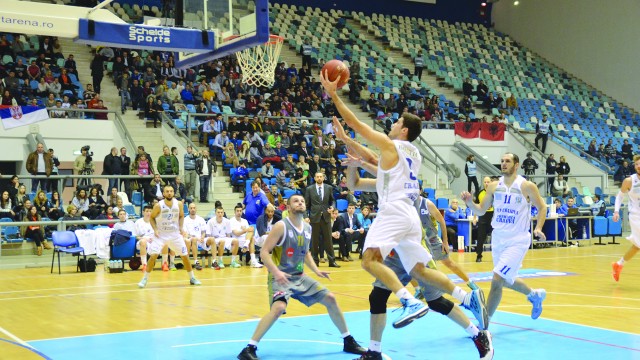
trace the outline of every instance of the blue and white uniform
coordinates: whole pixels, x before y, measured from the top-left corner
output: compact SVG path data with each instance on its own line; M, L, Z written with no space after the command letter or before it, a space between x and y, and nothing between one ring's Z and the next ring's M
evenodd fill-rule
M531 206L528 200L522 193L522 186L527 180L518 174L510 188L504 183L504 176L500 178L493 196L494 215L491 224L493 228L492 239L492 250L494 266L493 271L502 277L510 284L514 282L525 255L531 243L530 225L531 215Z
M629 221L631 229L631 234L627 239L631 241L635 246L640 247L640 178L637 173L630 176L632 183L630 191L628 193L629 201L628 205L629 217Z
M160 210L160 214L156 219L156 225L158 232L158 236L154 238L149 247L149 253L153 255L156 254L160 254L165 244L168 244L169 248L173 250L180 256L185 256L188 254L185 242L181 234L179 225L180 215L180 209L181 203L173 197L171 206L166 205L166 200L159 201Z
M399 158L397 164L389 170L384 170L378 167L377 174L376 188L379 198L379 209L375 220L368 231L364 246L364 251L369 248L379 248L384 260L394 248L397 252L405 269L409 273L417 263L427 264L432 258L428 251L421 246L422 232L421 222L414 205L415 201L419 198L420 188L417 177L421 162L421 157L417 148L408 141L393 140Z

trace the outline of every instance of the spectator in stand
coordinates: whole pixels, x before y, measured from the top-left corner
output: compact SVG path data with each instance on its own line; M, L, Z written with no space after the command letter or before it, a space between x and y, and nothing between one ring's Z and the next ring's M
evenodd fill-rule
M468 97L470 98L473 94L474 96L473 86L469 78L465 78L465 79L462 86L463 95Z
M601 161L606 162L608 161L605 156L606 154L605 148L605 144L603 143L601 143L598 148L597 153L597 158Z
M195 198L196 178L197 178L196 167L196 161L199 156L198 151L194 152L192 146L188 144L187 148L187 152L184 156L184 174L185 182L187 193L187 197Z
M458 251L458 245L457 220L466 218L465 212L463 212L461 208L458 207L458 199L452 199L449 208L444 212L444 216L445 220L448 239L453 239L449 242L453 247L454 251Z
M230 143L230 139L227 135L227 131L223 130L222 132L217 135L216 136L213 143L212 147L220 149L220 152L223 153L226 149L227 145Z
M234 113L243 115L247 114L246 107L246 102L243 98L243 94L239 93L233 103Z
M480 80L478 85L476 87L476 91L475 95L477 96L479 101L484 101L488 96L489 91L487 86L488 85L484 84L483 80Z
M76 61L74 60L74 56L73 54L69 54L65 62L64 67L70 74L74 74L79 81L79 74L78 76Z
M153 178L150 182L151 196L152 199L156 201L160 201L164 199L163 190L164 186L166 185L165 181L161 178L160 174L156 173Z
M591 140L587 150L587 154L597 159L598 157L598 151L597 147L596 140Z
M95 113L94 114L94 118L97 120L108 120L108 113L106 112L97 112ZM93 109L98 110L108 110L108 109L104 104L103 100L98 100L97 104L93 106Z
M546 146L548 139L550 133L553 133L553 130L549 121L547 115L543 115L543 119L536 124L536 131L535 146L539 149L544 153L546 152ZM542 148L540 148L539 143L540 138L542 141Z
M225 159L225 163L227 164L231 164L234 168L239 166L239 160L233 143L232 142L228 142L226 147L224 151Z
M537 162L533 159L531 151L526 154L526 158L523 162L522 166L524 170L525 174L525 176L531 176L535 175L535 170L537 170L538 166Z
M506 107L510 114L512 114L514 110L516 110L519 108L518 105L517 99L516 99L514 94L512 93L510 97L506 99Z
M103 170L102 175L122 175L122 163L116 147L112 147L110 153L105 156L103 164ZM108 188L110 189L114 188L119 189L119 179L115 178L109 178L109 183Z
M261 168L261 173L262 177L267 179L271 179L275 177L275 172L273 166L272 166L270 161L266 161L262 167Z
M87 194L87 191L83 188L79 188L81 189L77 190L75 195L73 199L72 200L72 204L76 207L77 211L77 215L81 216L86 212L89 210L89 202Z
M620 154L622 158L623 159L627 160L631 160L633 157L633 147L629 142L629 141L625 139L622 146L621 147Z
M272 163L272 164L279 165L281 161L279 156L277 156L275 149L271 148L271 147L270 143L266 142L264 145L263 152L263 163L264 163L268 161Z
M618 167L614 175L614 180L617 185L633 174L635 170L628 160L623 160L622 164L618 166Z
M96 95L96 93L93 88L93 85L91 84L87 84L85 89L83 95L85 101L89 101L93 99Z
M118 195L118 189L114 187L112 188L111 188L110 192L105 202L107 203L105 204L112 206L112 207L117 206L117 200L122 198Z
M89 203L87 212L83 214L91 219L94 219L105 212L107 207L107 204L99 193L97 187L92 187L89 191L88 199L88 203Z
M179 201L184 202L182 203L188 204L192 202L192 198L187 195L187 191L185 186L180 176L176 176L176 177L170 184L174 189L175 195L174 197Z
M96 93L101 93L101 82L103 78L104 74L104 64L105 58L94 50L92 51L94 56L90 64L91 74L93 81L93 86Z
M205 150L202 152L202 156L196 160L196 171L199 176L200 182L200 202L206 203L208 202L209 186L210 179L213 172L213 163L210 157L209 152Z
M151 108L150 106L149 113L150 115L153 120L154 128L157 128L157 123L159 122L162 126L164 110L162 101L159 97L155 99L155 102Z
M0 219L7 218L13 219L15 217L15 213L13 211L11 196L7 190L5 190L1 192L0 201Z
M560 156L559 162L557 165L556 174L559 174L563 175L565 180L568 180L568 176L570 172L570 167L568 163L567 164L566 159L564 156Z
M47 85L47 90L51 93L57 98L61 97L62 87L58 79L59 78L54 78L52 82Z
M132 84L130 90L130 97L132 108L136 112L138 108L143 109L144 107L144 95L142 87L137 79L133 79Z
M235 172L231 178L231 184L236 188L243 184L249 177L249 172L246 166L246 162L244 161L240 161L238 165L235 169Z
M557 162L554 158L554 154L550 154L546 161L546 175L550 177L547 178L547 182L548 192L550 193L556 173L557 169Z
M471 192L472 183L474 187L474 191L472 194L477 195L480 191L477 179L477 165L474 160L475 160L474 155L468 155L466 160L465 169L465 175L467 176L468 184L468 192L472 193Z
M593 199L593 203L591 206L591 211L593 216L604 216L606 211L606 205L605 203L598 194L594 194Z
M570 195L570 190L567 183L562 174L558 174L556 178L553 183L553 186L551 191L551 195L555 197L566 197Z
M472 113L473 111L472 104L468 96L465 95L459 104L459 112L466 115Z
M179 164L177 158L170 152L170 148L165 145L163 148L163 155L158 158L157 166L158 174L163 176L170 175L179 175Z
M604 156L607 160L612 159L614 159L614 161L617 157L617 152L613 144L613 140L611 139L609 139L607 144L605 147L605 151Z
M50 152L45 152L43 143L38 143L36 151L29 154L26 163L26 169L31 175L38 176L44 176L49 177L52 172L53 161ZM39 185L41 189L46 190L48 187L48 179L36 179L38 178L32 180L32 187L31 192L34 193L37 191Z
M131 92L131 82L129 72L125 71L116 80L116 85L120 95L121 99L121 108L122 114L126 114L125 113L128 103L132 101Z
M28 226L22 226L22 234L25 238L33 241L36 245L37 256L41 256L43 249L51 249L53 248L47 241L44 236L44 226L35 224ZM20 221L31 222L36 222L42 220L40 215L39 215L35 206L32 206L26 216Z

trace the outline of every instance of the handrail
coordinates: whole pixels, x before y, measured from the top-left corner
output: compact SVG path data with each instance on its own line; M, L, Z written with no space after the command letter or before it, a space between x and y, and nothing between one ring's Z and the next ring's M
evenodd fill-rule
M115 119L114 123L120 135L131 150L132 151L136 151L137 147L134 140L124 122L120 115L115 111Z
M487 171L486 175L499 176L502 174L495 166L485 159L478 153L467 145L460 141L456 141L453 147L464 151L468 154L470 154L474 156L477 163L481 166Z
M521 131L516 129L511 123L507 124L507 128L523 146L539 156L542 162L545 162L547 157L534 143L527 139L525 135Z
M593 178L595 177L600 178L601 186L600 184L601 189L607 188L608 182L608 175L604 174L583 174L577 175L571 174L570 177L573 178ZM546 179L551 178L555 178L559 175L546 175L548 174L542 175L529 175L525 176L529 179L534 178L542 178ZM547 188L547 193L550 193L549 185L549 181L544 181L545 185Z
M552 133L552 138L558 140L558 142L572 150L576 151L581 156L585 158L598 164L600 168L608 173L614 170L607 164L592 156L586 152L582 149L576 146L554 133Z
M456 173L452 166L446 162L438 152L424 139L421 134L418 138L420 143L428 148L433 154L436 159L440 161L438 164L434 159L432 162L438 170L442 166L447 175L447 180L448 186L452 184L456 177ZM437 186L437 184L434 185Z

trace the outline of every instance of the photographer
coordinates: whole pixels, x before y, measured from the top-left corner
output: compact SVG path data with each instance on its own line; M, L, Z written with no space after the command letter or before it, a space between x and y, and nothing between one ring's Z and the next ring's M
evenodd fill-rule
M81 148L81 154L76 159L74 163L74 169L78 175L92 175L95 170L95 166L92 161L93 152L90 151L90 146L86 145ZM87 187L87 188L91 186L91 179L86 178L78 180L78 186L82 185Z

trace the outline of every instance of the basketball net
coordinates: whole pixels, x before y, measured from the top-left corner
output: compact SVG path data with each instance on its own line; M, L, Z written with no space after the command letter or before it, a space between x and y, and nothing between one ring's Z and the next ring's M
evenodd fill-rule
M270 87L275 83L275 71L283 43L283 38L276 35L270 35L269 41L264 44L242 50L236 53L239 65L243 73L242 80L243 84Z

